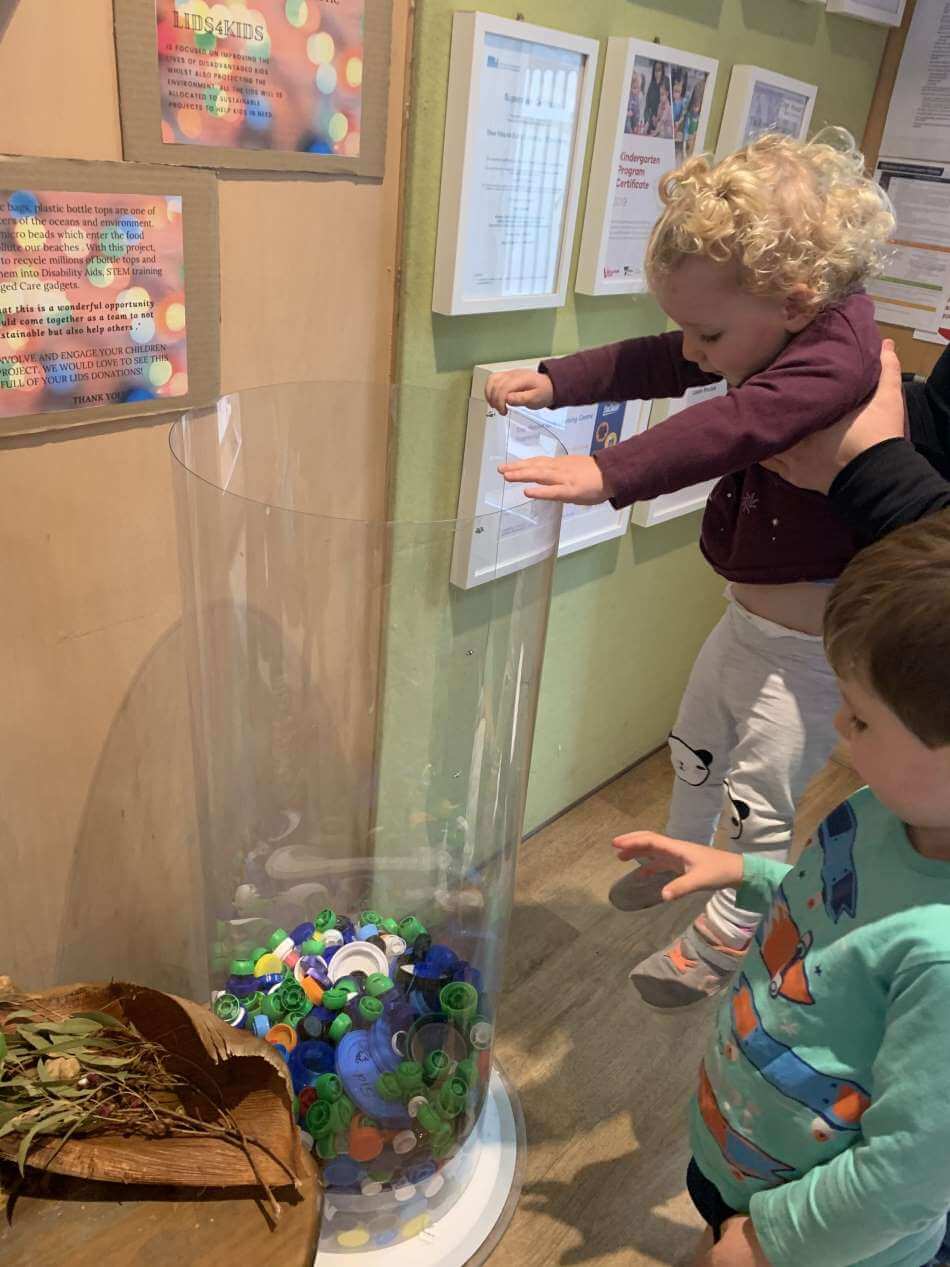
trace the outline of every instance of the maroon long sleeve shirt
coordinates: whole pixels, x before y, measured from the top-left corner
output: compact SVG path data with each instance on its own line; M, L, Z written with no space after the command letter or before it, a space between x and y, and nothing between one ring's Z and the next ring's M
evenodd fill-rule
M856 550L852 532L826 496L791 485L758 464L835 422L870 396L880 376L880 340L871 299L861 291L822 312L784 348L772 364L726 394L688 408L647 431L595 455L618 508L718 477L702 520L701 549L713 568L727 579L750 583L772 584L831 579L839 575ZM717 380L683 357L680 331L625 341L544 362L540 368L553 380L554 406L681 396L688 388Z

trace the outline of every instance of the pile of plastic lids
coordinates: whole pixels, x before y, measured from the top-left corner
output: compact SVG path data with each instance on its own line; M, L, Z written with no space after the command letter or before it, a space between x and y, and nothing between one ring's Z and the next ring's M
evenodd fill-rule
M221 1019L263 1037L286 1060L295 1092L295 1110L304 1142L322 1160L325 1185L330 1192L374 1197L384 1193L400 1204L435 1195L441 1186L440 1168L455 1155L477 1120L490 1072L493 1025L483 1012L481 975L446 945L435 944L414 915L398 921L367 909L354 921L325 908L315 919L288 932L278 928L264 945L231 962L226 989L213 995L213 1010ZM373 1243L384 1244L399 1234L388 1225Z

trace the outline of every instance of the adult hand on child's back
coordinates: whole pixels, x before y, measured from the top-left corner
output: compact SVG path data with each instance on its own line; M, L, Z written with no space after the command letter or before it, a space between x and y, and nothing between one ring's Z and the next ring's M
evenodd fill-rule
M544 373L523 369L496 372L489 377L485 390L486 400L500 415L507 415L508 406L534 409L551 407L554 399L553 381Z
M693 1267L771 1267L770 1261L765 1255L760 1244L751 1219L748 1215L739 1215L724 1221L720 1242L694 1262Z
M671 901L696 891L734 887L743 881L743 856L705 846L673 839L654 832L642 831L618 836L612 843L619 858L624 861L638 859L652 873L669 871L682 873L662 890L663 901Z
M600 467L594 458L582 455L567 455L562 457L525 459L500 465L498 469L508 483L527 483L533 485L525 489L525 496L530 499L549 500L582 505L594 505L606 501L612 494L603 477Z
M900 364L892 340L884 340L881 353L881 380L871 399L836 423L807 437L783 453L763 461L762 465L794 485L827 493L836 476L859 454L885 440L902 437L905 432L905 409L903 400Z

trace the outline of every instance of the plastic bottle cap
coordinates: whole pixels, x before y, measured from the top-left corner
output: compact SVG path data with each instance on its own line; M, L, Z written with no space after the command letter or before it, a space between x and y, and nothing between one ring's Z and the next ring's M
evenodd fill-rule
M305 1114L305 1122L308 1132L316 1139L328 1133L330 1128L331 1114L330 1105L323 1101L317 1100L310 1105Z
M407 1173L407 1177L409 1181L418 1186L424 1183L437 1173L437 1168L434 1162L428 1160L415 1164Z
M357 1028L344 1037L336 1049L336 1069L349 1097L366 1116L386 1130L400 1129L408 1125L410 1120L402 1104L402 1092L397 1082L381 1081L379 1069L372 1056L368 1031Z
M358 940L367 941L379 935L379 925L374 923L368 923L360 926L357 931Z
M435 1082L447 1076L451 1071L453 1063L448 1054L442 1049L437 1049L426 1056L423 1067L424 1077L427 1082Z
M401 1203L407 1202L415 1196L416 1190L414 1185L404 1182L400 1182L393 1190L392 1194L395 1200Z
M282 963L285 963L292 952L294 952L295 948L292 938L288 934L272 951Z
M384 934L382 938L385 948L386 957L390 964L407 952L407 943L402 937L394 934Z
M301 956L294 968L294 979L301 985L304 978L309 977L315 980L326 989L330 984L328 966L327 962L322 956L306 954Z
M392 1147L394 1152L398 1155L404 1155L414 1150L417 1145L417 1138L413 1131L409 1130L405 1130L398 1133L392 1141Z
M493 1034L493 1029L490 1023L484 1020L479 1020L472 1025L469 1034L469 1039L473 1047L479 1050L486 1050L491 1046Z
M291 1012L295 1010L304 1009L308 1010L313 1004L309 1003L308 998L301 986L293 980L287 980L279 988L277 995L285 1012Z
M418 1125L431 1136L440 1132L444 1124L440 1115L427 1100L424 1105L419 1106L416 1116Z
M231 960L229 968L230 974L237 977L245 977L254 975L254 962L251 960Z
M328 949L340 947L344 944L344 936L337 928L329 928L323 932L324 948Z
M384 919L378 911L371 909L367 909L360 912L358 918L359 925L373 924L380 925Z
M377 1181L370 1179L368 1176L361 1181L361 1192L364 1197L373 1197L382 1194L383 1190L383 1185Z
M223 1021L232 1023L242 1010L241 1005L237 997L229 993L223 993L214 1001L213 1008L214 1014Z
M312 937L303 941L298 948L300 951L301 955L316 956L322 955L325 945L325 941L323 937Z
M251 1024L249 1027L254 1034L260 1038L264 1038L271 1028L271 1020L265 1015L255 1015L251 1020Z
M295 946L299 948L302 944L312 938L315 930L314 922L305 922L295 927L290 934L292 940Z
M325 991L322 1002L322 1006L334 1012L339 1012L345 1007L348 1001L348 992L344 989L335 987Z
M379 999L369 996L365 996L359 1000L358 1011L362 1019L366 1022L372 1024L379 1020L383 1014L383 1005Z
M382 1153L385 1143L383 1134L379 1129L362 1124L366 1119L356 1118L350 1127L348 1143L349 1154L356 1162L367 1163L376 1159Z
M265 947L258 947L254 949L249 957L250 961L256 964L257 960L263 957L269 953L268 949Z
M380 927L381 932L389 934L398 934L399 928L398 921L390 917L375 921Z
M324 1160L330 1160L336 1157L337 1153L335 1137L332 1133L328 1133L315 1138L314 1149L318 1157Z
M298 1040L296 1029L285 1023L278 1023L270 1028L265 1036L265 1040L272 1045L281 1045L290 1053L297 1045Z
M273 953L268 953L257 960L254 966L254 976L259 977L282 973L283 965L281 960Z
M427 958L432 947L432 940L428 933L421 933L415 939L405 938L411 944L413 958L417 961L423 961ZM439 974L442 970L434 966L434 970L435 976Z
M329 1030L329 1037L335 1042L339 1042L352 1028L353 1023L350 1017L345 1013L341 1012L332 1023Z
M340 1233L337 1237L338 1244L344 1249L358 1249L368 1244L371 1238L369 1231L365 1226L361 1225Z
M376 1085L377 1093L385 1100L389 1102L395 1102L402 1099L402 1090L399 1081L394 1073L384 1073L377 1078Z
M314 922L314 927L317 932L324 933L328 930L337 928L338 920L336 914L331 908L325 908L316 915Z
M289 938L288 932L284 929L278 928L271 935L267 940L267 946L269 950L276 953L276 948Z
M423 1085L423 1068L415 1061L402 1061L396 1071L396 1076L404 1095L408 1096L422 1090Z
M348 1157L341 1155L324 1169L324 1180L328 1186L337 1187L349 1187L357 1184L361 1175L360 1166Z
M341 1079L333 1073L328 1072L321 1075L314 1085L319 1100L332 1103L340 1099L344 1093L343 1085Z
M441 1190L445 1183L445 1179L442 1174L436 1173L423 1189L423 1195L430 1200L436 1196Z
M409 944L413 943L420 936L426 935L427 931L424 925L414 916L408 916L399 923L399 935Z
M371 996L379 998L387 994L394 989L393 983L390 977L384 972L374 972L368 976L365 985L366 992Z
M469 1088L476 1088L480 1082L478 1071L475 1061L471 1057L459 1063L456 1069L456 1074L465 1080Z
M318 1005L322 1003L325 995L325 991L323 986L318 981L311 977L303 976L300 981L301 987L310 1003L314 1005Z
M460 1022L470 1020L477 1012L479 998L477 990L470 984L463 982L454 982L443 987L440 992L439 999L442 1009L450 1019Z
M343 946L334 955L329 966L330 981L335 984L354 971L360 971L366 974L367 980L370 975L379 973L388 975L388 961L386 953L370 943L356 941Z

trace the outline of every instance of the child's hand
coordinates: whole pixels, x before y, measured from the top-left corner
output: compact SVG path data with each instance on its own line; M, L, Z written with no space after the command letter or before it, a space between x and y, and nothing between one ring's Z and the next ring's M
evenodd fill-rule
M516 369L493 373L486 384L485 395L487 402L501 415L507 415L508 405L532 409L552 407L554 397L554 386L548 375L524 369Z
M742 856L706 846L679 841L653 832L645 831L626 834L613 839L613 846L620 860L641 859L651 873L669 871L681 873L679 878L671 881L662 891L663 901L672 901L695 891L720 889L740 885L743 878Z
M721 1240L694 1263L694 1267L771 1267L770 1262L762 1250L751 1219L746 1215L739 1215L727 1220L722 1227Z
M594 505L604 502L612 495L612 491L605 482L599 465L591 456L567 455L553 458L535 458L506 463L497 468L508 483L530 483L534 486L525 489L525 496L532 499L549 500L582 505Z

